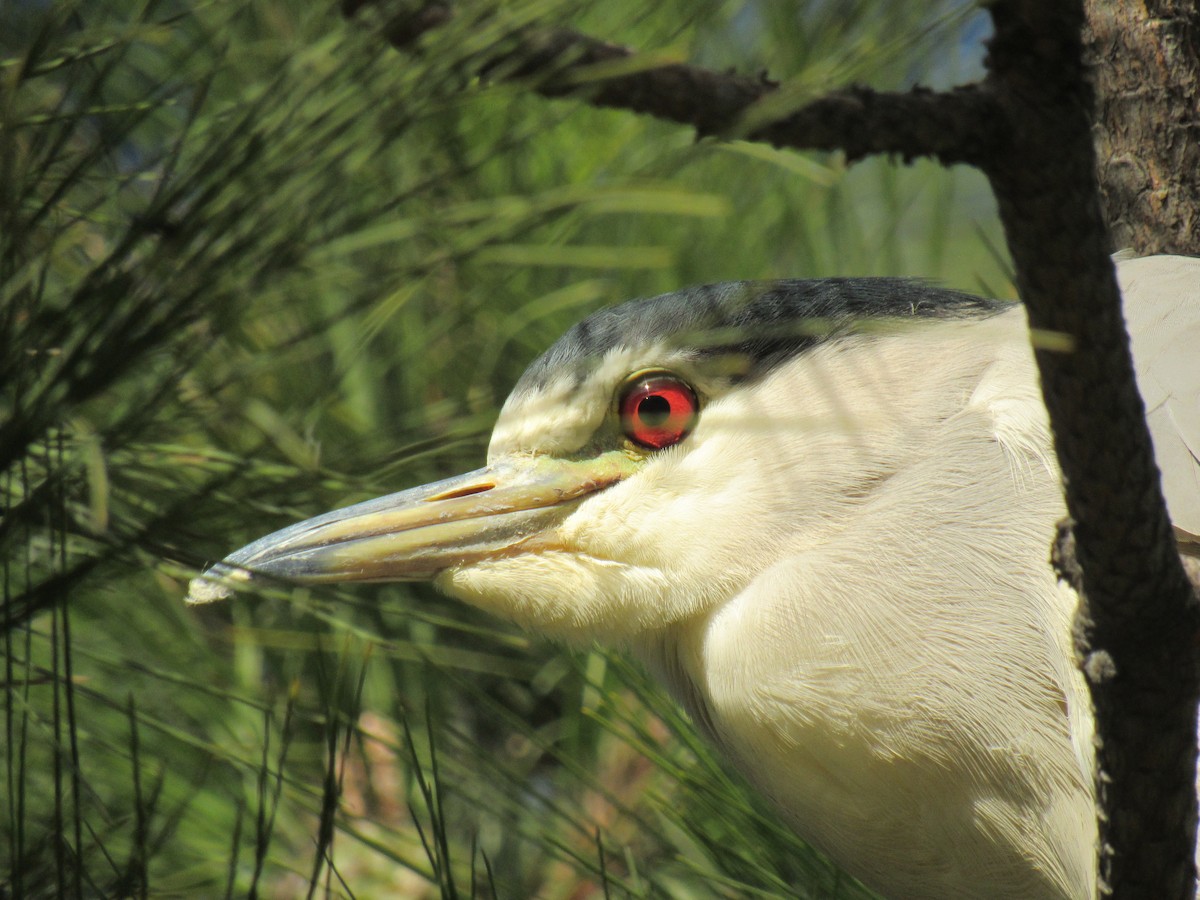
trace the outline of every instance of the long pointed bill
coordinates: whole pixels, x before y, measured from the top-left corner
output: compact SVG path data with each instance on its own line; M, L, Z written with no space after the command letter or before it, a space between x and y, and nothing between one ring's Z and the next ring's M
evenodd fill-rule
M234 589L258 577L304 583L428 580L444 569L529 550L534 539L562 521L584 498L631 475L636 463L622 452L610 452L589 460L564 460L547 457L511 458L466 474L347 507L292 525L245 546L191 582L187 602L204 603L228 598Z

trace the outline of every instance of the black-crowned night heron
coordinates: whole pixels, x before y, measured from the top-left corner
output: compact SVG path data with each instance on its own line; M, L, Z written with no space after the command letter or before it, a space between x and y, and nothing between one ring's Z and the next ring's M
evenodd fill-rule
M1090 705L1069 644L1075 596L1057 581L1047 561L1055 525L1065 510L1022 308L899 279L827 279L699 287L598 312L577 325L526 371L500 412L484 469L316 517L263 538L237 552L192 585L192 601L216 600L256 574L300 583L429 579L449 595L567 642L602 640L624 644L660 678L698 725L808 839L868 884L892 897L1091 897L1095 840ZM1200 540L1200 260L1162 257L1123 262L1119 271L1169 505L1181 542Z

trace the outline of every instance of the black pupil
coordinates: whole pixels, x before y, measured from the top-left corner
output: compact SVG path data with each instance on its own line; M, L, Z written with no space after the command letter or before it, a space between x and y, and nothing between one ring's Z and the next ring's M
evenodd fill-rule
M645 425L651 428L657 428L666 424L670 417L671 409L669 401L663 395L649 395L638 403L638 414Z

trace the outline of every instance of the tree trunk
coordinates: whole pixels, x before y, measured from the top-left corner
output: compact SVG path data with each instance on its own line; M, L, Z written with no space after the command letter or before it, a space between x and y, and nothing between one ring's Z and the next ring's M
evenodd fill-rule
M1102 197L1116 249L1133 248L1139 256L1160 253L1200 255L1200 7L1192 0L1148 0L1115 4L1112 0L1086 0L1087 24L1084 40L1096 97L1095 138Z

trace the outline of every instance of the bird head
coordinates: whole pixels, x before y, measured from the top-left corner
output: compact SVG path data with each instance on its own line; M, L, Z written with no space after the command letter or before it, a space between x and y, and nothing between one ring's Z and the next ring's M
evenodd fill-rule
M920 428L920 418L894 412L914 388L879 382L879 373L861 365L861 353L882 336L933 318L979 319L999 308L992 302L898 278L715 284L633 302L598 312L573 327L523 374L499 414L483 469L331 512L280 530L237 551L191 583L190 602L224 599L237 585L263 578L302 583L432 580L444 593L560 640L627 640L710 611L770 565L782 548L836 526L840 506L854 502L904 454L907 439L895 427Z

